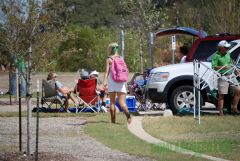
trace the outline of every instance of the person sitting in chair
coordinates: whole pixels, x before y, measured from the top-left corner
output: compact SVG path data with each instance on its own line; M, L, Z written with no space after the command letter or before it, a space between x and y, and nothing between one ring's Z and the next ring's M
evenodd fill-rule
M149 73L149 69L145 69L145 71L143 73L143 77L142 77L143 79L138 80L134 82L131 86L129 90L130 94L134 95L139 102L143 101L142 100L141 95L142 97L145 91L145 87L147 83Z
M88 79L89 79L89 72L84 69L83 68L80 74L81 79L85 80Z
M56 85L56 89L59 97L64 98L66 98L67 102L66 100L65 107L65 111L67 111L68 107L68 99L71 99L74 103L77 108L79 104L77 100L72 93L73 91L74 90L67 88L69 87L64 86L63 84L56 80L57 76L57 74L53 72L50 72L47 77L47 80L54 80Z
M188 45L184 45L180 47L179 50L179 54L180 62L178 63L185 63L186 62L186 58L189 51L188 47L186 46Z
M99 73L95 70L96 71L92 71L89 76L89 79L97 79L97 86L96 88L99 93L99 97L101 98L101 102L102 102L100 109L101 110L104 112L107 112L106 103L106 99L107 95L105 89L104 90L103 85L99 78L98 77Z

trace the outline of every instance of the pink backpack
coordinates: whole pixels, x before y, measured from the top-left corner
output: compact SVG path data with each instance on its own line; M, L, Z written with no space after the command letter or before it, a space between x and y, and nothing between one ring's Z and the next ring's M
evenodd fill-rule
M128 72L129 74L127 66L123 58L115 57L112 62L111 71L112 79L117 82L127 82L128 80Z

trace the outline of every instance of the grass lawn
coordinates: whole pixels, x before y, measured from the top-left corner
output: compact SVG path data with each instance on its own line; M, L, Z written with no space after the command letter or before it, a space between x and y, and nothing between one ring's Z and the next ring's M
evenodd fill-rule
M194 120L192 116L182 117L178 117L176 116L168 118L160 117L154 117L148 116L143 118L143 128L150 134L155 137L186 149L226 159L233 160L239 160L240 156L239 150L240 146L240 125L239 127L240 120L240 116L226 116L222 117L216 116L205 116L207 115L201 117L201 125L199 125Z
M113 149L115 149L131 154L142 156L147 156L153 158L157 160L165 161L172 160L185 160L183 161L192 160L203 160L205 159L195 157L193 156L183 155L179 153L173 152L169 150L159 146L158 145L150 144L137 138L136 136L129 132L127 128L127 124L125 116L121 113L118 113L117 118L117 124L111 124L110 121L110 115L108 114L99 114L94 117L89 117L85 128L85 132L90 135L90 136L103 143L109 147Z
M238 160L240 155L237 153L239 148L239 137L240 126L238 126L240 117L226 116L222 117L212 116L204 116L202 119L202 124L199 126L194 123L193 117L173 117L167 118L146 116L143 120L143 125L146 131L156 137L181 147L198 152L228 159L234 160ZM99 114L85 113L78 114L72 113L40 113L40 117L84 117L87 121L84 130L86 133L100 142L112 149L116 149L130 154L149 157L158 160L171 161L176 160L193 161L191 160L197 161L206 160L195 156L186 155L168 150L164 147L155 144L151 144L141 140L128 131L126 119L122 113L117 113L117 124L110 124L110 114L98 113ZM17 117L19 113L15 112L1 112L0 117ZM26 117L26 112L23 112L21 116ZM33 112L33 117L36 115Z

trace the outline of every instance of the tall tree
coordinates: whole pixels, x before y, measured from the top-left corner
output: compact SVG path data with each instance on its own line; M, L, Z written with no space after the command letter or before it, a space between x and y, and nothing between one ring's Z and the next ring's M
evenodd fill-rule
M66 23L64 20L65 18L60 15L57 11L52 8L53 0L44 1L44 3L40 3L41 1L37 3L33 0L25 1L20 1L8 0L4 0L2 5L2 9L0 37L1 37L0 42L0 48L2 53L8 53L8 55L11 53L25 54L26 59L26 53L29 47L31 41L34 55L33 58L33 68L42 68L51 62L50 58L54 58L51 52L55 45L63 39L62 34L62 30Z
M230 0L226 1L222 0L216 0L210 1L202 0L201 6L202 6L204 14L203 17L203 24L206 24L206 27L208 27L210 33L214 34L219 33L226 33L239 34L240 32L239 30L240 26L240 9L239 11L240 4L238 0Z
M2 4L2 8L1 27L1 36L4 35L3 39L5 43L1 44L3 49L9 53L16 53L20 56L28 58L28 68L27 91L26 95L27 101L27 154L30 155L31 151L30 147L31 137L30 129L31 127L31 86L32 64L32 58L37 58L48 50L50 50L51 46L47 46L46 42L43 42L48 39L56 42L58 36L61 30L61 26L56 25L52 23L52 18L55 18L57 16L47 13L47 7L49 7L49 1L37 1L33 0L23 1L8 0L4 0ZM39 58L35 63L40 64ZM50 33L51 37L50 38L46 32ZM44 46L38 46L42 44Z
M240 13L239 9L240 5L238 0L231 0L227 1L221 0L214 0L210 1L206 0L197 1L191 0L180 0L176 2L172 11L173 12L178 14L179 25L188 26L207 31L209 34L226 33L232 33L237 34L239 33L240 17ZM174 16L170 16L173 18ZM169 14L172 15L174 14ZM173 19L172 20L174 23Z

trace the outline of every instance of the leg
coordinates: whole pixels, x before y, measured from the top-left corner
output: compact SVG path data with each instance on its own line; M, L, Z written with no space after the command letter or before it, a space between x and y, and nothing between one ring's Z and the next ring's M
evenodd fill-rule
M64 102L64 108L65 106L64 110L67 111L69 106L69 102L67 98L65 98L66 100Z
M75 106L78 106L79 104L77 100L72 93L71 91L69 94L68 94L70 99L75 103Z
M79 106L77 105L79 104L77 100L72 93L72 91L68 89L69 88L65 86L59 89L62 94L66 97L68 98L66 99L70 99L74 102L75 106Z
M110 107L111 121L113 123L115 123L116 119L116 111L115 104L116 92L109 92L110 102Z
M134 88L132 87L129 88L129 93L130 95L134 95Z
M135 92L133 94L138 102L142 104L143 104L141 96L141 92L139 88L137 88L133 90Z
M223 109L224 99L224 95L223 94L219 94L218 101L218 105L219 115L221 115L222 117L223 113Z
M223 114L224 99L224 95L227 94L228 94L229 83L224 80L220 78L219 80L218 78L218 91L219 95L218 100L218 105L219 115L222 116Z
M100 92L100 96L99 94L102 104L102 106L106 106L106 94L104 90L101 90Z
M101 105L101 109L103 112L107 112L106 103L106 94L104 90L103 90L101 91L100 92L100 93L101 103L102 101Z
M238 108L238 104L240 96L240 87L236 87L233 101L233 113L239 113L238 109L236 108Z
M125 93L119 92L117 94L119 103L121 107L127 118L128 123L130 124L131 122L131 118L129 113L128 108L125 101L126 95Z

